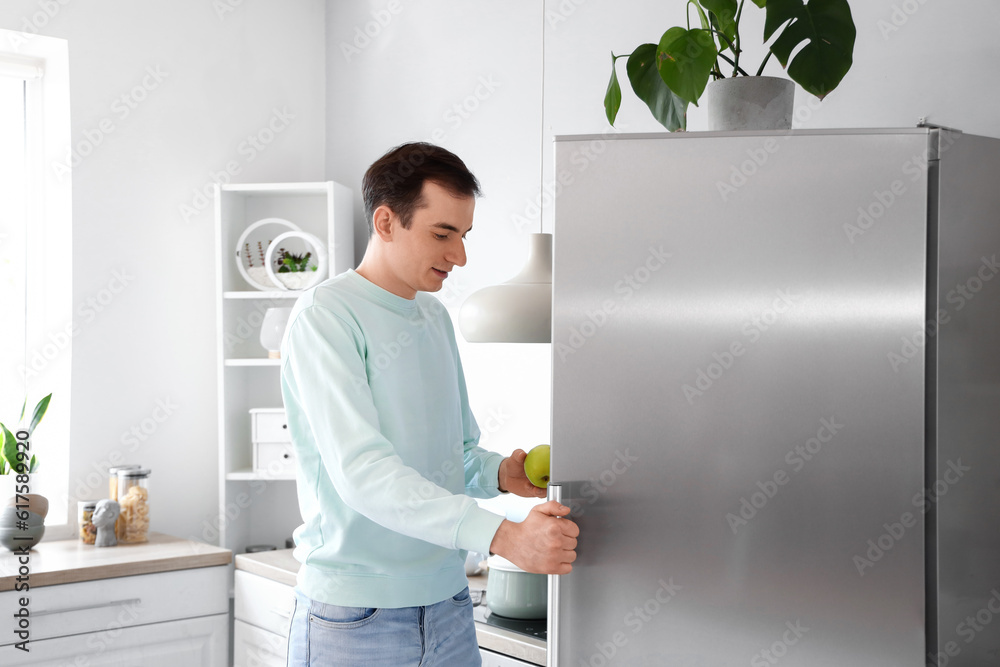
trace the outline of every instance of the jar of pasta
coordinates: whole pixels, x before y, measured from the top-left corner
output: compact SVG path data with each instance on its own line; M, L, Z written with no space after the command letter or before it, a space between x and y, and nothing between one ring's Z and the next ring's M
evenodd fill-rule
M82 542L92 545L95 544L97 530L92 521L92 516L98 501L94 500L78 501L78 513L79 535Z
M119 501L118 494L118 477L117 473L122 470L132 470L141 469L141 465L137 464L126 464L122 465L110 467L108 471L109 477L109 494L108 498L112 500ZM121 541L121 536L123 531L124 523L123 517L120 515L116 521L115 528L116 538Z
M121 531L117 533L117 540L122 543L138 543L148 541L149 521L148 481L150 473L150 469L138 468L134 469L118 470L117 475L117 500L121 509Z

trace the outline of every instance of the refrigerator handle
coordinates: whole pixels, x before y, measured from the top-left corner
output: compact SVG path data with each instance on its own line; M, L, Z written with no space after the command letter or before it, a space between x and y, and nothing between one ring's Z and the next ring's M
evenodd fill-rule
M560 588L560 575L548 575L548 604L547 627L547 667L558 667L559 663L558 618ZM562 489L560 484L554 484L550 483L547 487L547 499L562 503Z

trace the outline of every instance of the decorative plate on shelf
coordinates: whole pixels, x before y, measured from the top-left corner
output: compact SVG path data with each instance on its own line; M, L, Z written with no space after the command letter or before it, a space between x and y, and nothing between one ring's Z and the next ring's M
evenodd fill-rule
M327 254L322 241L313 235L302 231L290 231L279 235L273 241L265 254L266 268L269 280L283 290L298 290L310 288L324 279L327 271Z
M286 288L273 281L269 274L267 263L267 254L274 239L289 231L297 232L301 229L291 221L273 217L259 220L248 226L239 237L236 248L236 262L239 272L249 285L258 290L267 291Z

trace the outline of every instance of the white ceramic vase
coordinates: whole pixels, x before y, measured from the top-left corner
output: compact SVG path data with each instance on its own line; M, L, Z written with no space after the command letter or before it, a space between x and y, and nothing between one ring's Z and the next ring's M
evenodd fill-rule
M281 307L279 308L269 308L265 313L260 332L260 343L268 353L269 358L280 358L280 346L292 309L291 307Z

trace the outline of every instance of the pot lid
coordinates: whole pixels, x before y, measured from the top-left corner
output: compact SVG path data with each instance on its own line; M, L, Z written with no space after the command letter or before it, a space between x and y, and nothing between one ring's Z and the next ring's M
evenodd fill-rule
M522 572L527 572L510 561L498 555L492 555L486 561L489 569L495 569L499 571Z

